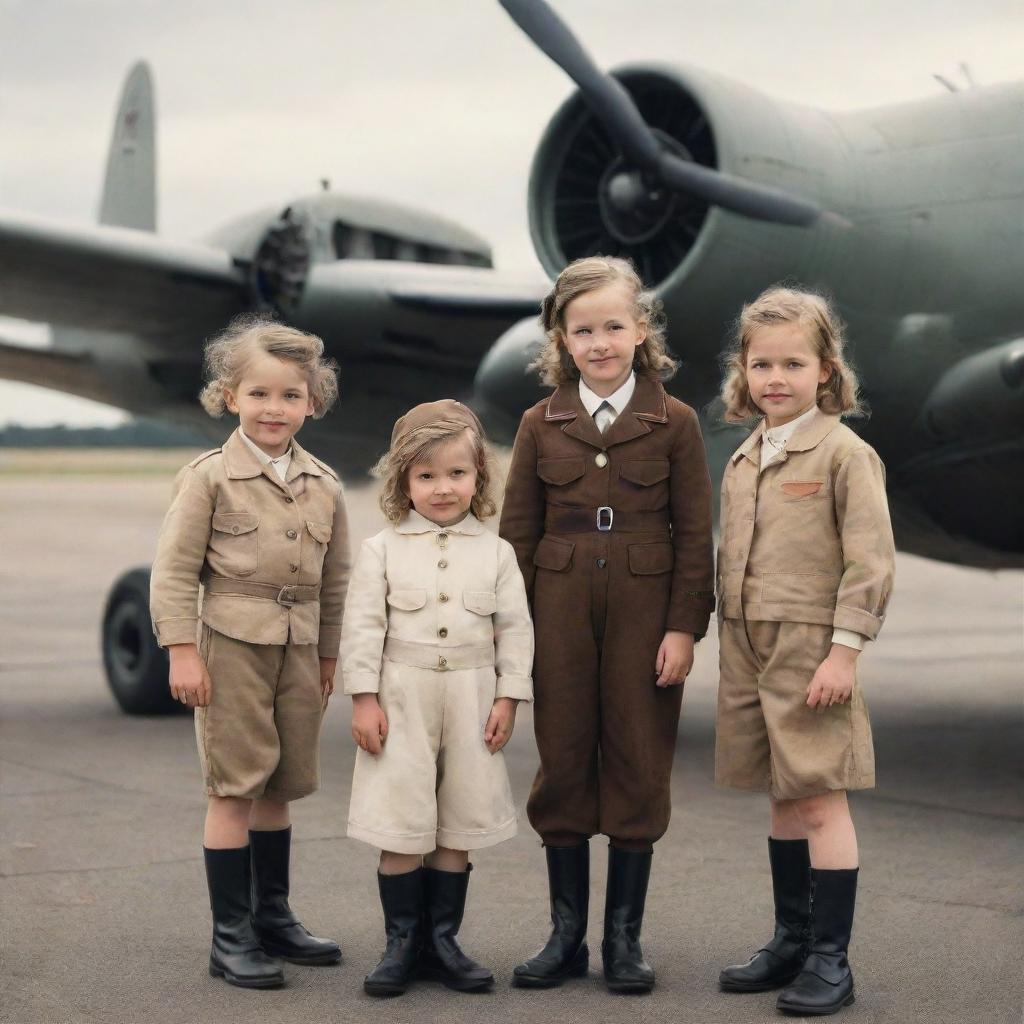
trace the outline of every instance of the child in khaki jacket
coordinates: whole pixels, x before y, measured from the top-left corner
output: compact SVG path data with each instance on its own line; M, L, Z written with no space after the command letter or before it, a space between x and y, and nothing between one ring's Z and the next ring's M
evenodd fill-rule
M480 990L493 985L493 974L464 953L457 942L468 888L469 852L502 842L516 834L516 817L502 751L513 730L517 702L532 698L533 633L524 586L512 547L482 526L481 519L494 513L485 443L479 420L467 407L450 399L417 406L396 423L390 449L375 469L385 482L380 505L392 525L363 544L354 568L342 638L344 690L353 697L352 734L358 744L347 834L381 849L378 882L387 942L384 956L363 982L369 995L384 996L403 993L415 973L438 980L456 991Z
M723 391L727 419L738 422L760 413L765 418L730 460L723 478L718 576L721 664L716 743L716 781L724 786L768 791L771 805L770 859L776 908L774 937L745 964L725 968L719 977L722 990L748 993L787 986L778 998L778 1009L797 1015L831 1014L853 1001L853 980L847 959L856 892L859 853L845 791L874 786L874 760L869 721L854 666L864 642L875 638L882 624L893 581L894 548L885 492L884 469L874 450L840 422L840 415L859 412L856 378L844 358L840 324L827 302L817 295L776 286L743 309Z
M216 417L228 410L239 415L240 425L223 446L197 458L180 472L161 532L151 578L151 611L158 642L170 651L170 689L177 700L194 709L197 740L209 802L203 837L213 922L210 974L242 987L265 988L284 984L279 957L299 964L332 964L342 957L337 943L310 935L289 908L290 801L314 792L319 783L318 750L322 716L333 687L349 568L347 519L337 474L303 450L293 438L308 415L322 416L337 397L336 367L324 359L321 339L262 318L240 317L206 347L208 382L201 397L206 410Z

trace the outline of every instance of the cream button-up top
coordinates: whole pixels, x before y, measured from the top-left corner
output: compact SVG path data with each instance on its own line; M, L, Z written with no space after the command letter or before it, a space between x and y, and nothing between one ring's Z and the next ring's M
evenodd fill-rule
M364 542L356 561L348 591L341 646L343 687L346 694L379 692L382 662L384 657L425 671L485 670L495 675L495 696L531 701L534 634L523 581L512 546L488 530L471 514L456 525L441 527L412 510L401 521Z

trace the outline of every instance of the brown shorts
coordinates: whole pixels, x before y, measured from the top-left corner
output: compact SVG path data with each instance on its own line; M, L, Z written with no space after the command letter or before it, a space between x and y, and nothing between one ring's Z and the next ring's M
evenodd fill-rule
M869 718L859 685L856 681L849 702L811 709L806 703L807 687L831 648L832 626L804 623L723 619L720 628L720 676L716 729L716 783L733 788L768 791L776 799L793 799L835 791L874 787L874 756Z
M195 722L197 742L208 795L256 799L293 800L314 792L319 787L319 737L323 712L317 645L257 645L233 639L202 624L199 648L213 682L210 706L196 709Z

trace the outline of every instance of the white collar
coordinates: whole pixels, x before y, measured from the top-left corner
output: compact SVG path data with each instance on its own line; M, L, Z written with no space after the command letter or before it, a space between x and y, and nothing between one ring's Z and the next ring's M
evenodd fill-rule
M248 446L258 458L262 465L280 467L286 471L290 463L292 455L292 450L291 443L283 455L276 457L271 457L264 451L239 428L239 434Z
M636 383L636 377L635 372L631 372L624 384L606 399L598 395L584 382L581 376L578 382L580 398L587 412L592 416L602 404L606 402L611 406L617 417L625 409L632 397Z
M778 447L789 440L798 428L814 417L818 410L816 405L812 405L807 411L795 418L779 426L765 429L764 435Z
M470 512L460 522L447 526L442 526L433 522L420 514L415 509L410 508L406 515L394 527L397 532L405 534L416 534L432 532L458 533L470 535L482 534L484 530L483 524Z

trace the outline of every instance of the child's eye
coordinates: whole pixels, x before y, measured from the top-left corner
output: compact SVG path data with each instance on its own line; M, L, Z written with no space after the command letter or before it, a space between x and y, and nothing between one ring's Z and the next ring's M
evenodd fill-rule
M587 328L578 328L574 333L578 335L589 334L591 329Z
M465 475L465 470L461 469L456 469L452 471L452 475L456 477L460 476Z
M623 325L619 324L610 324L610 329L614 331L618 331L623 329Z

